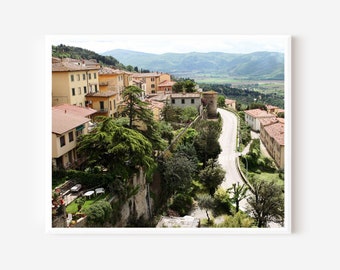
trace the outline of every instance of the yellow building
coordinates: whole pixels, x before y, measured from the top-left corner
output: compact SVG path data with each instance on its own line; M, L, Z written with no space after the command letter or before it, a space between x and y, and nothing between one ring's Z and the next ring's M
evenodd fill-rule
M94 116L98 116L117 117L117 110L119 102L118 101L118 96L117 91L114 91L108 90L106 91L102 91L93 93L89 93L86 95L86 99L88 103L90 108L92 108L96 110L96 112Z
M98 71L99 77L100 92L113 91L117 92L117 98L119 102L122 100L122 94L126 86L126 83L129 83L129 80L126 75L125 72L117 69L113 69L108 67L103 67Z
M52 106L63 104L67 104L76 105L82 107L86 106L85 100L86 102L85 96L87 93L99 91L98 76L99 64L93 61L85 60L79 60L66 58L64 59L52 58Z
M284 138L284 118L279 118L273 117L271 118L261 119L260 122L261 123L260 138L262 142L266 148L268 152L274 160L279 169L284 169L284 153L285 149Z
M92 125L91 118L96 111L92 109L66 104L65 104L52 107L52 167L55 169L62 169L75 168L80 165L83 159L76 153L77 139L80 135L88 133Z
M156 94L159 89L159 85L163 82L167 81L171 81L170 75L166 73L162 73L156 72L154 73L134 73L132 74L132 78L136 80L141 80L145 85L145 95Z

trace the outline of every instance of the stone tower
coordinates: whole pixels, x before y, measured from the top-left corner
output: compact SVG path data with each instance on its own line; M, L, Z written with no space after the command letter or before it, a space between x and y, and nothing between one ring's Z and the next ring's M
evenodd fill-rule
M209 91L205 92L202 92L202 96L204 105L207 109L207 113L209 118L212 117L212 118L217 116L217 92L213 91Z

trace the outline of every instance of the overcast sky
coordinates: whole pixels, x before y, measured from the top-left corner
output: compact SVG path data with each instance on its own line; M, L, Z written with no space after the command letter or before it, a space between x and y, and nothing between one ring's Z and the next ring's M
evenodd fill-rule
M238 53L250 53L256 51L267 51L284 52L287 42L287 36L282 35L244 35L240 36L230 35L144 35L140 34L138 35L54 35L48 36L49 44L57 45L61 44L78 47L90 50L100 54L107 51L115 49L124 49L159 54L171 52L181 53L190 52L215 52Z

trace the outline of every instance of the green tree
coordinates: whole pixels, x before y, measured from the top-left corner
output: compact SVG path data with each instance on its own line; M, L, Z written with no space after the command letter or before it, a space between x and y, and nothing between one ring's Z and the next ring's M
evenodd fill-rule
M217 103L218 107L223 108L226 106L225 103L225 98L226 100L225 96L221 95L218 95Z
M148 103L145 102L140 99L143 90L135 86L129 86L124 89L123 95L123 99L125 106L121 113L121 117L122 116L128 117L129 121L129 128L139 130L143 135L149 139L153 146L156 150L164 149L165 146L161 138L159 131L158 126L153 117L152 111L147 107Z
M238 181L237 184L235 183L232 184L232 187L227 189L227 190L230 194L231 192L233 196L231 199L232 202L235 203L235 212L237 213L239 210L239 205L240 201L246 198L247 196L248 187L244 184L240 185Z
M186 92L189 93L195 92L196 90L195 88L196 84L193 80L189 79L180 79L173 85L172 90L173 92L178 93Z
M159 131L162 138L167 140L169 145L174 137L174 133L173 132L174 130L170 123L169 123L165 121L160 121L159 124Z
M281 187L273 181L260 180L253 184L254 190L254 194L250 196L247 200L249 206L247 210L248 214L253 217L256 221L258 227L267 227L269 222L274 222L278 223L283 224L284 220L284 194Z
M123 111L122 109L121 115L129 118L129 128L133 128L134 126L134 122L138 121L142 121L147 123L152 120L152 111L147 108L148 104L140 99L142 95L143 90L136 86L130 86L126 87L123 93L123 101L125 105Z
M203 163L203 167L205 167L208 160L217 158L221 151L221 147L218 140L221 133L221 124L218 122L206 120L201 120L198 124L196 128L198 134L195 138L194 145L196 149L199 160Z
M208 194L204 193L200 194L198 194L196 199L197 199L198 206L206 211L207 219L208 219L208 223L210 223L210 217L208 211L214 209L214 200L212 196Z
M213 196L218 186L222 183L225 176L225 171L222 167L217 161L213 159L209 159L207 162L206 167L202 170L200 171L199 175L199 179L207 189L208 190L210 195Z
M104 226L105 223L110 221L112 213L112 209L110 204L108 201L104 200L99 200L93 204L85 211L87 216L87 225L90 227L100 227Z
M256 227L256 224L255 220L250 217L246 214L242 212L238 212L234 215L228 215L224 216L224 221L220 224L216 225L216 227L231 228L249 228Z
M190 189L192 182L192 176L196 170L196 166L187 156L180 152L175 154L165 161L164 168L163 178L165 183L166 193L171 196L177 193L187 193Z
M97 166L105 168L110 172L122 173L124 175L128 174L138 166L142 166L146 171L154 166L154 162L152 152L152 144L142 134L137 131L116 124L112 118L108 117L102 117L96 128L92 132L82 136L78 144L78 152L87 157L87 163L89 167L93 168Z
M135 70L134 69L133 66L129 65L125 67L127 68L126 69L131 72Z
M182 109L181 117L181 121L185 123L193 121L198 115L198 111L196 107L192 106L189 106Z

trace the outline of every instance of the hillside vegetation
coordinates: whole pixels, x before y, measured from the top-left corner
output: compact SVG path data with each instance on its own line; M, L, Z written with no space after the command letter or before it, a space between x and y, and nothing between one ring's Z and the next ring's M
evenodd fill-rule
M111 56L105 56L101 55L89 50L78 47L69 46L61 44L57 46L52 45L52 57L64 58L83 59L96 59L98 63L101 63L105 65L118 67L123 68L125 68L118 60Z

